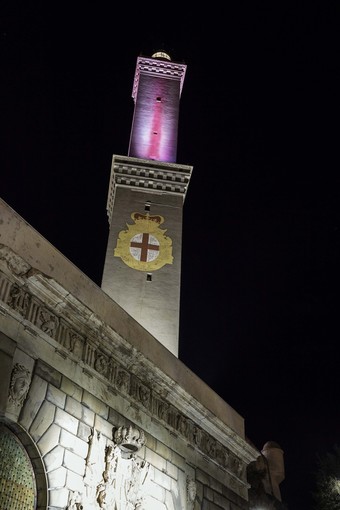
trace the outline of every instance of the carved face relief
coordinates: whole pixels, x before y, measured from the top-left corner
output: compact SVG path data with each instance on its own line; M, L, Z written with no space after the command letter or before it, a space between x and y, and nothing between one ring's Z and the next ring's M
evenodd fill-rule
M39 317L41 330L47 334L52 337L54 334L59 324L59 319L48 311L47 309L41 307Z
M186 437L187 436L188 428L188 423L186 419L183 415L178 415L177 418L177 429L182 435Z
M16 404L18 406L22 405L23 402L27 395L29 388L31 377L30 371L23 365L17 363L14 367L12 371L9 393L9 400Z
M139 398L143 405L146 407L148 406L150 395L149 389L145 387L142 385L140 385L138 389Z
M118 373L117 379L116 382L117 386L121 391L128 392L129 386L129 374L124 371L120 370Z
M193 504L196 498L196 494L197 490L195 481L193 479L189 478L187 480L187 501L192 504Z
M165 421L167 421L168 417L169 405L166 403L159 401L157 410L158 416L161 419Z
M10 296L8 302L9 306L11 306L11 307L22 315L25 316L29 305L29 296L26 292L16 285L13 285L13 286L10 291Z
M81 337L78 334L71 330L69 330L65 336L63 343L64 346L71 352L80 357L81 357L82 352L83 348L83 341Z
M95 361L95 369L101 374L105 375L107 372L108 367L108 363L106 357L102 355L98 355L98 356Z
M200 429L196 426L194 426L193 429L193 440L196 445L200 446L202 438L202 436L201 429Z

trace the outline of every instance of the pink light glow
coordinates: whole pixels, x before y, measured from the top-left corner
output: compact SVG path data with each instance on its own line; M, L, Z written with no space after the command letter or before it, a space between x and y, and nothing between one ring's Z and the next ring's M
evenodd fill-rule
M176 162L177 144L178 118L180 90L180 80L176 79L165 79L163 77L142 73L139 78L138 90L135 102L135 109L131 135L129 156L145 159L149 159L168 162Z
M156 101L153 114L152 125L152 129L150 135L149 152L148 157L149 159L160 160L160 152L162 144L161 142L162 132L162 101Z

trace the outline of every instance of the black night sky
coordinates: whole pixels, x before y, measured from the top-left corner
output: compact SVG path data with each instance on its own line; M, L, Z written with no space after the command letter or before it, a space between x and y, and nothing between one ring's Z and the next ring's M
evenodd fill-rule
M106 206L112 154L127 155L133 109L132 86L137 56L164 49L177 61L188 64L181 101L177 162L195 167L184 206L180 348L180 359L245 418L246 434L259 450L267 440L278 441L285 453L286 480L281 485L282 496L289 510L310 510L316 456L340 442L339 321L340 206L339 197L339 5L335 2L240 2L183 9L183 4L127 5L116 10L115 4L85 3L29 3L6 2L1 11L1 197L88 276L100 286L108 233Z

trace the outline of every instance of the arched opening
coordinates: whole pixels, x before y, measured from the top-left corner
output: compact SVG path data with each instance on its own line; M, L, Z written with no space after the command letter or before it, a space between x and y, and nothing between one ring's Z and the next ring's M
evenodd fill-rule
M39 510L46 507L46 490L45 475L42 463L39 455L34 445L31 440L24 431L16 426L12 427L10 424L0 423L0 508L4 508L7 510Z

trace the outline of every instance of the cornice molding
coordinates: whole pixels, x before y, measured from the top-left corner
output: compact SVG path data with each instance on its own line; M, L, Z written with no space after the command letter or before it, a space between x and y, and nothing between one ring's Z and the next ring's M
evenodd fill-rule
M191 166L147 160L123 156L113 155L112 160L111 172L107 205L107 212L110 224L111 223L114 201L115 191L118 186L129 188L138 191L142 191L155 194L163 194L182 195L184 200L189 185L193 167Z
M58 353L74 360L83 367L84 371L99 379L115 392L120 394L162 425L228 474L232 490L236 490L243 496L247 493L246 466L258 457L259 452L195 399L176 382L156 366L139 351L111 328L97 315L53 279L36 270L9 248L2 245L0 249L0 296L2 315L7 314L23 324L26 329L31 335L41 337L53 345Z

